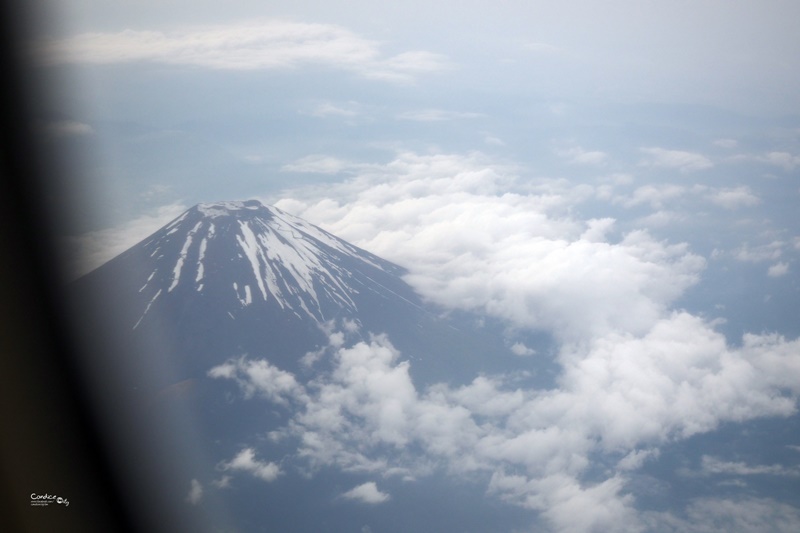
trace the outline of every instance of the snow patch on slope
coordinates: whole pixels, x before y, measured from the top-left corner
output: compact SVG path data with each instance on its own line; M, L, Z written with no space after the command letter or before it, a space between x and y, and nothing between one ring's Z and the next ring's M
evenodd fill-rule
M203 222L198 222L189 232L183 246L178 259L173 270L173 280L168 290L169 293L178 285L185 260L190 246L191 246L193 238Z

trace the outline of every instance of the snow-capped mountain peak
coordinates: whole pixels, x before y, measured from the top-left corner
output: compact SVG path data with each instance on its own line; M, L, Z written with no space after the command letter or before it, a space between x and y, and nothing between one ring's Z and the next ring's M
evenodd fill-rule
M184 295L190 291L218 302L235 299L234 308L259 307L276 307L300 317L309 317L320 323L338 314L358 312L358 295L364 291L388 295L395 293L380 279L388 275L393 279L404 271L400 268L354 246L297 217L255 200L197 204L122 256L139 253L147 264L136 274L143 277L138 293L148 296L134 329L146 320L152 306L172 293Z

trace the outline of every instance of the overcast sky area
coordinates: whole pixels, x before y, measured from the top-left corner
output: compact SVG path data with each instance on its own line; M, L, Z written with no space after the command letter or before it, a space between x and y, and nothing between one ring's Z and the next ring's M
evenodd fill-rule
M520 343L513 350L521 367L465 385L424 388L412 382L388 338L348 347L330 337L340 365L323 387L276 389L245 368L219 367L216 377L271 391L272 402L303 405L288 431L312 431L326 441L299 451L313 464L373 474L340 497L367 505L392 506L387 479L425 480L431 461L445 462L452 478L483 476L485 497L530 513L531 523L555 531L800 531L800 426L796 412L800 383L800 221L796 210L800 193L800 4L793 1L624 1L256 2L68 0L40 7L39 37L31 46L32 60L57 89L37 127L75 162L62 195L82 213L63 235L72 275L87 272L139 241L195 203L257 197L410 270L407 280L423 297L450 308L478 311L505 322L510 329L547 332L556 342L550 355ZM316 426L327 397L361 402L363 426L340 431ZM560 369L550 390L530 390L515 386L512 376L536 357L552 357ZM228 463L229 472L281 483L274 463L247 449ZM358 389L359 364L391 387L376 391ZM404 419L376 417L384 401L403 406ZM386 452L387 443L398 449L413 442L420 456ZM744 433L757 436L738 447L718 445ZM195 500L211 488L192 485ZM376 434L379 442L352 442ZM344 453L357 446L362 457Z

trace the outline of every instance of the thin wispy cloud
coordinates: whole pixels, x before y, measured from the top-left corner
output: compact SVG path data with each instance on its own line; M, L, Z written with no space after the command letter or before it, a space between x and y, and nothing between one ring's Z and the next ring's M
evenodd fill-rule
M740 153L729 157L729 161L734 162L755 162L760 163L774 167L778 167L784 171L789 172L800 166L800 156L794 154L786 151L772 151L765 153L758 154L750 153Z
M522 45L522 48L527 51L533 52L539 54L555 54L563 52L561 48L551 44L539 42L527 42Z
M109 64L139 62L153 62L221 70L291 69L311 65L331 67L354 72L367 78L401 82L412 81L415 76L444 69L448 62L444 56L426 51L408 51L392 56L382 52L380 43L362 37L342 27L329 24L312 24L278 20L260 22L191 28L186 30L166 32L160 31L129 30L113 33L86 33L62 39L38 42L34 56L43 64L83 63L90 64Z
M637 188L629 195L615 197L614 201L621 204L626 207L631 207L646 204L655 209L661 209L668 203L673 202L685 196L688 192L688 188L682 185L670 184L657 184L655 185L645 185Z
M779 259L783 254L785 243L779 240L775 240L770 242L753 246L748 243L744 243L733 251L733 255L738 261L755 263L771 261Z
M773 151L757 158L760 161L771 165L780 167L786 171L791 171L800 166L800 156L788 152L778 151Z
M185 211L188 207L180 203L172 203L158 208L120 225L110 228L92 231L77 236L73 236L66 239L64 244L69 262L66 266L67 275L71 277L77 277L86 273L101 265L139 242Z
M315 105L309 110L301 111L301 113L320 118L335 117L350 118L355 117L361 114L360 105L356 102L349 101L344 103L322 102Z
M201 502L203 495L203 487L201 483L196 479L192 479L189 492L186 497L186 501L193 505L196 505Z
M81 136L89 135L94 133L94 129L88 124L79 121L71 120L63 120L61 121L55 121L40 125L40 130L47 134L60 137Z
M718 139L713 141L713 145L721 148L728 149L732 149L737 147L739 143L734 139Z
M679 517L669 513L659 512L647 513L645 517L646 530L670 533L727 533L733 531L748 533L772 532L777 533L793 533L800 522L800 511L796 508L776 500L768 498L742 497L731 498L700 498L691 502L686 509L685 517Z
M707 169L713 167L711 160L701 154L686 151L674 150L670 150L658 147L650 147L646 148L640 148L640 151L648 156L640 165L647 166L669 168L677 169L681 172L685 173Z
M400 120L405 120L423 122L435 122L455 120L479 118L485 116L479 113L451 111L439 109L424 109L404 112L399 114L396 118Z
M599 166L604 164L608 161L609 157L607 153L597 150L586 150L578 146L560 149L555 151L558 156L564 158L573 164Z
M770 465L749 465L743 462L725 461L713 456L703 455L701 462L701 473L705 475L716 475L720 474L742 476L760 475L783 476L797 477L800 476L800 471L796 468L788 468L784 466L776 464Z
M758 196L754 194L750 188L746 186L740 186L733 188L725 188L714 191L708 196L711 202L727 209L737 209L741 207L752 207L760 204L761 200Z
M352 163L334 157L322 155L310 155L288 164L284 165L281 170L287 172L295 172L325 174L336 174L352 167Z
M692 197L701 198L715 205L728 210L736 210L742 208L759 206L762 201L748 186L741 186L729 188L718 188L701 185L695 185L691 187L673 183L643 185L626 194L615 194L611 196L612 202L629 208L644 205L648 205L655 210L661 210L670 205L679 205L685 200Z

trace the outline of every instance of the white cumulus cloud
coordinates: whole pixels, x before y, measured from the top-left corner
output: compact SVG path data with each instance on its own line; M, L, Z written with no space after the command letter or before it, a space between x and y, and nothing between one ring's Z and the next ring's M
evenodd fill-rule
M359 485L348 491L342 494L342 497L347 499L354 500L369 504L378 504L389 500L390 498L389 494L379 491L375 482L366 482L366 483Z
M783 276L787 274L789 270L789 264L786 262L779 262L770 266L768 269L768 276L773 277L779 277Z
M284 405L288 404L289 399L302 400L303 391L293 375L279 369L265 360L248 360L243 357L237 360L232 360L217 366L208 371L208 375L213 378L234 379L240 384L245 395L249 397L255 394L259 394L278 404Z
M536 351L528 346L521 342L516 342L509 348L515 355L522 356L526 356L535 355Z
M249 473L254 476L268 482L274 481L281 473L280 467L276 464L272 462L266 462L260 461L255 458L255 450L252 448L245 448L230 461L222 464L221 466L223 470L243 471Z

